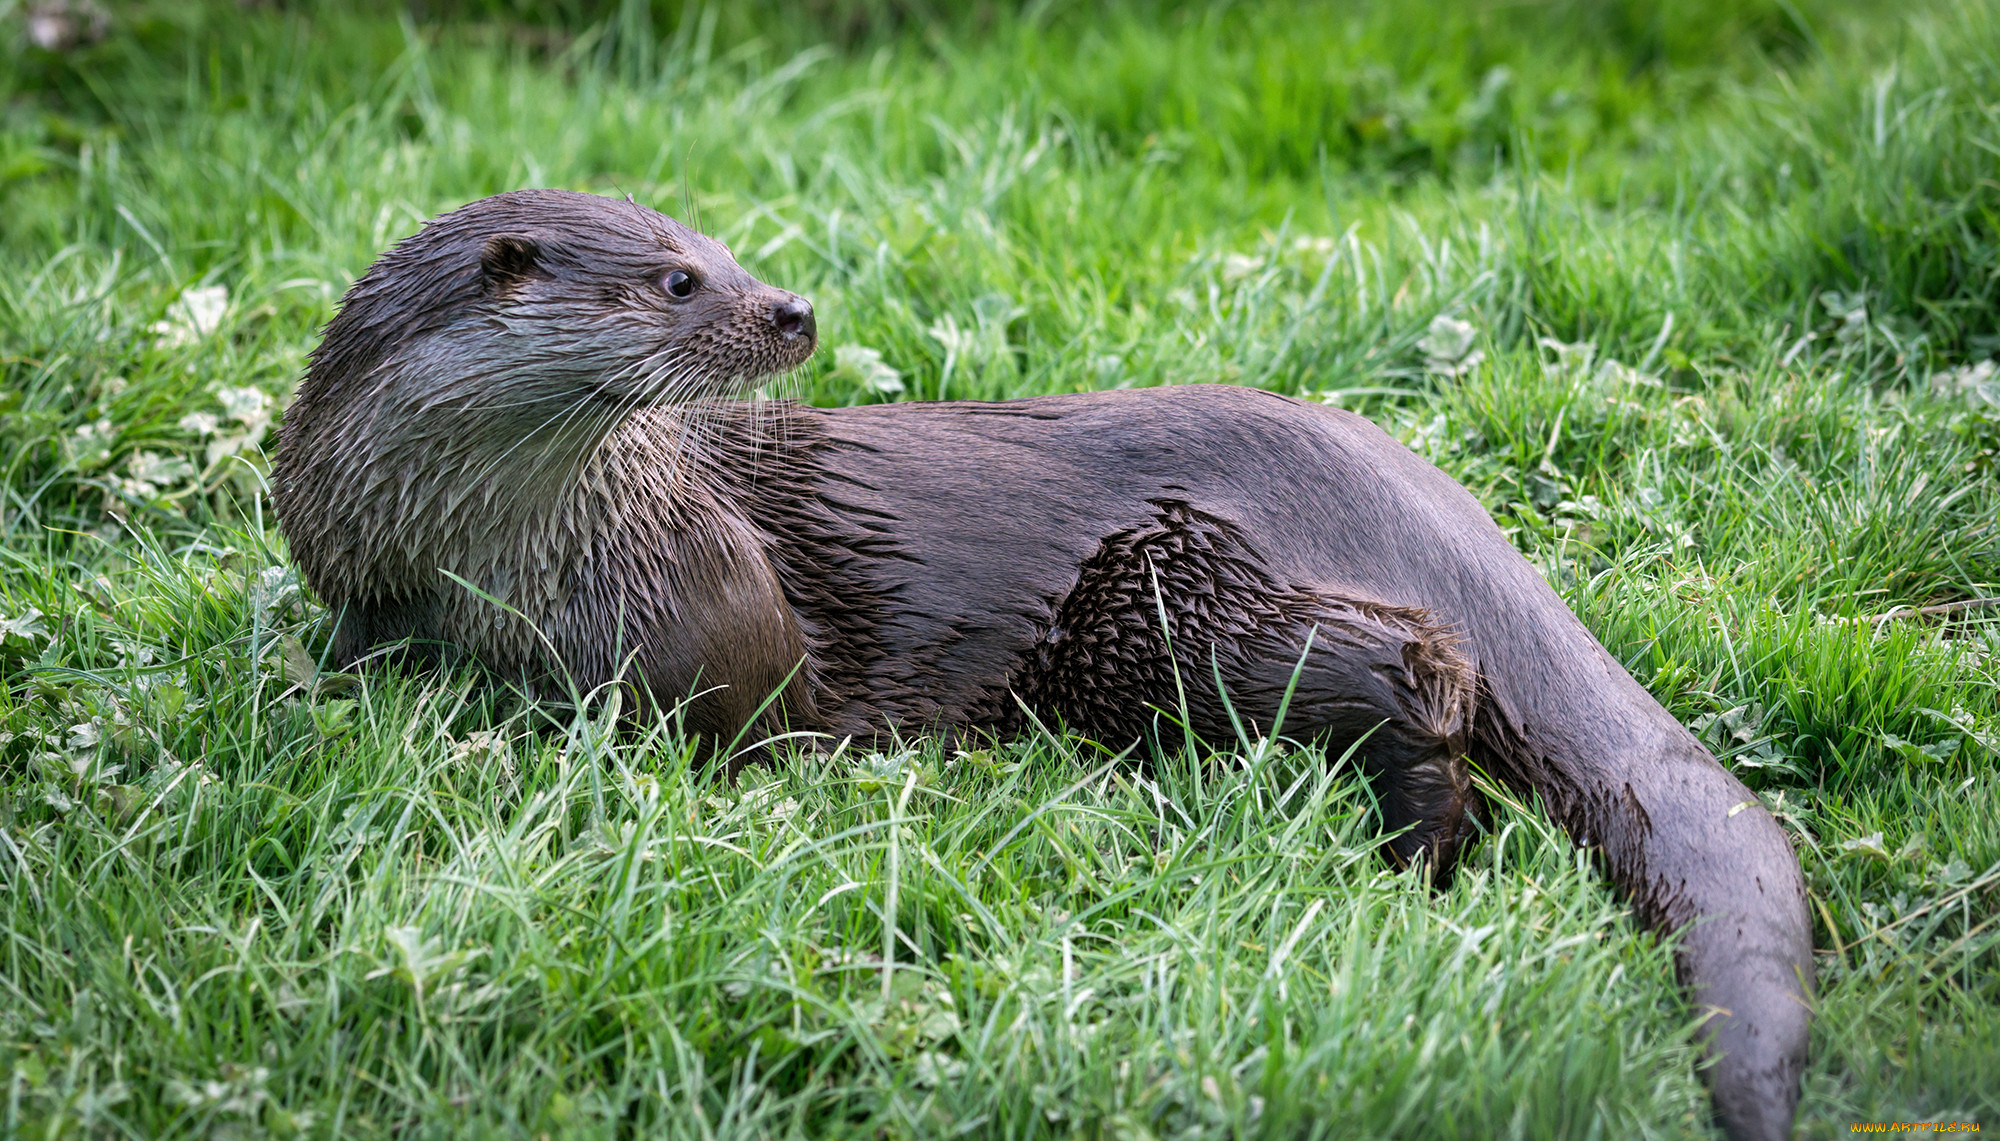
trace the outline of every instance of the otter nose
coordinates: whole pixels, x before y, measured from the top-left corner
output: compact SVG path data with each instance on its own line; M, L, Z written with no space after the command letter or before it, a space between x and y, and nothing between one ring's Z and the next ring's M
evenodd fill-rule
M816 340L816 324L812 307L807 300L796 295L788 295L773 305L771 313L772 321L780 333L790 339L804 338Z

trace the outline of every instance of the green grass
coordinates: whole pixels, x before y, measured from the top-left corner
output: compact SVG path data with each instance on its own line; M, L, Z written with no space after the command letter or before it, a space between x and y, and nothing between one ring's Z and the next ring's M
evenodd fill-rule
M1383 866L1368 792L1337 759L1220 742L1221 753L1116 760L1049 738L956 756L929 745L752 768L738 783L698 772L670 733L618 734L610 709L529 708L465 675L313 676L327 617L299 588L261 498L271 428L341 290L384 247L436 211L520 184L628 193L722 235L755 273L814 298L826 345L803 385L822 404L1228 380L1330 399L1366 412L1470 486L1613 651L1767 800L1795 836L1811 891L1823 985L1801 1118L1811 1137L1869 1120L2000 1120L2000 610L1876 621L1895 608L2000 596L2000 377L1976 367L2000 351L2000 26L1988 5L1544 3L970 9L927 23L902 4L620 10L598 27L564 4L469 3L447 28L308 5L134 4L105 44L55 57L18 45L19 4L0 4L0 638L0 1133L10 1136L1084 1135L1687 1136L1708 1131L1691 1027L1669 960L1534 805L1507 805L1446 894Z

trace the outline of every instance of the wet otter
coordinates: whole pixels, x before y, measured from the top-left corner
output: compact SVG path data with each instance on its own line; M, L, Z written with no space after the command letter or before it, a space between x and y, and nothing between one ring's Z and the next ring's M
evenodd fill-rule
M586 688L630 672L665 702L705 689L685 710L689 729L716 737L772 726L865 736L888 730L1009 733L1029 711L1047 722L1120 745L1150 730L1150 710L1186 707L1194 732L1217 741L1235 736L1214 678L1253 731L1269 731L1290 690L1284 733L1358 750L1393 830L1392 854L1448 875L1468 827L1467 757L1545 801L1579 841L1601 850L1611 877L1650 928L1684 931L1677 964L1695 1002L1710 1009L1711 1084L1719 1117L1734 1138L1787 1136L1806 1050L1811 951L1801 871L1783 832L1752 795L1603 650L1458 484L1360 417L1251 389L1197 386L980 403L901 404L834 410L728 401L757 378L802 364L817 344L810 305L748 276L719 244L638 205L580 194L526 190L480 201L438 219L384 255L348 292L285 419L273 497L296 561L340 622L335 651L346 662L386 643L452 647L529 678L564 671Z

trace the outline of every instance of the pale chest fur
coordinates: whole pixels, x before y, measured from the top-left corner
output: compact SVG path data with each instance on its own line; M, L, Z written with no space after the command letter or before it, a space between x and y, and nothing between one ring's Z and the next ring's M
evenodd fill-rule
M474 481L428 466L438 486L404 486L356 496L362 509L344 527L350 538L334 548L349 567L367 565L374 572L360 582L334 576L325 601L342 616L357 650L392 635L446 647L555 696L588 691L617 678L642 683L662 707L706 691L689 716L698 727L745 720L790 677L798 679L787 699L794 713L806 713L804 640L768 562L765 539L726 504L734 489L714 483L723 465L692 462L704 446L700 432L669 412L648 410L631 417L546 494L551 479L533 457Z

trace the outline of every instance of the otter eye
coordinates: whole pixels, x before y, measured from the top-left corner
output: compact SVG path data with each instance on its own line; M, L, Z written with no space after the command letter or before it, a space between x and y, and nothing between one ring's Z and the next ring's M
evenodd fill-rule
M685 299L693 295L699 284L694 275L682 270L675 270L668 273L663 280L663 287L669 295L677 299Z

